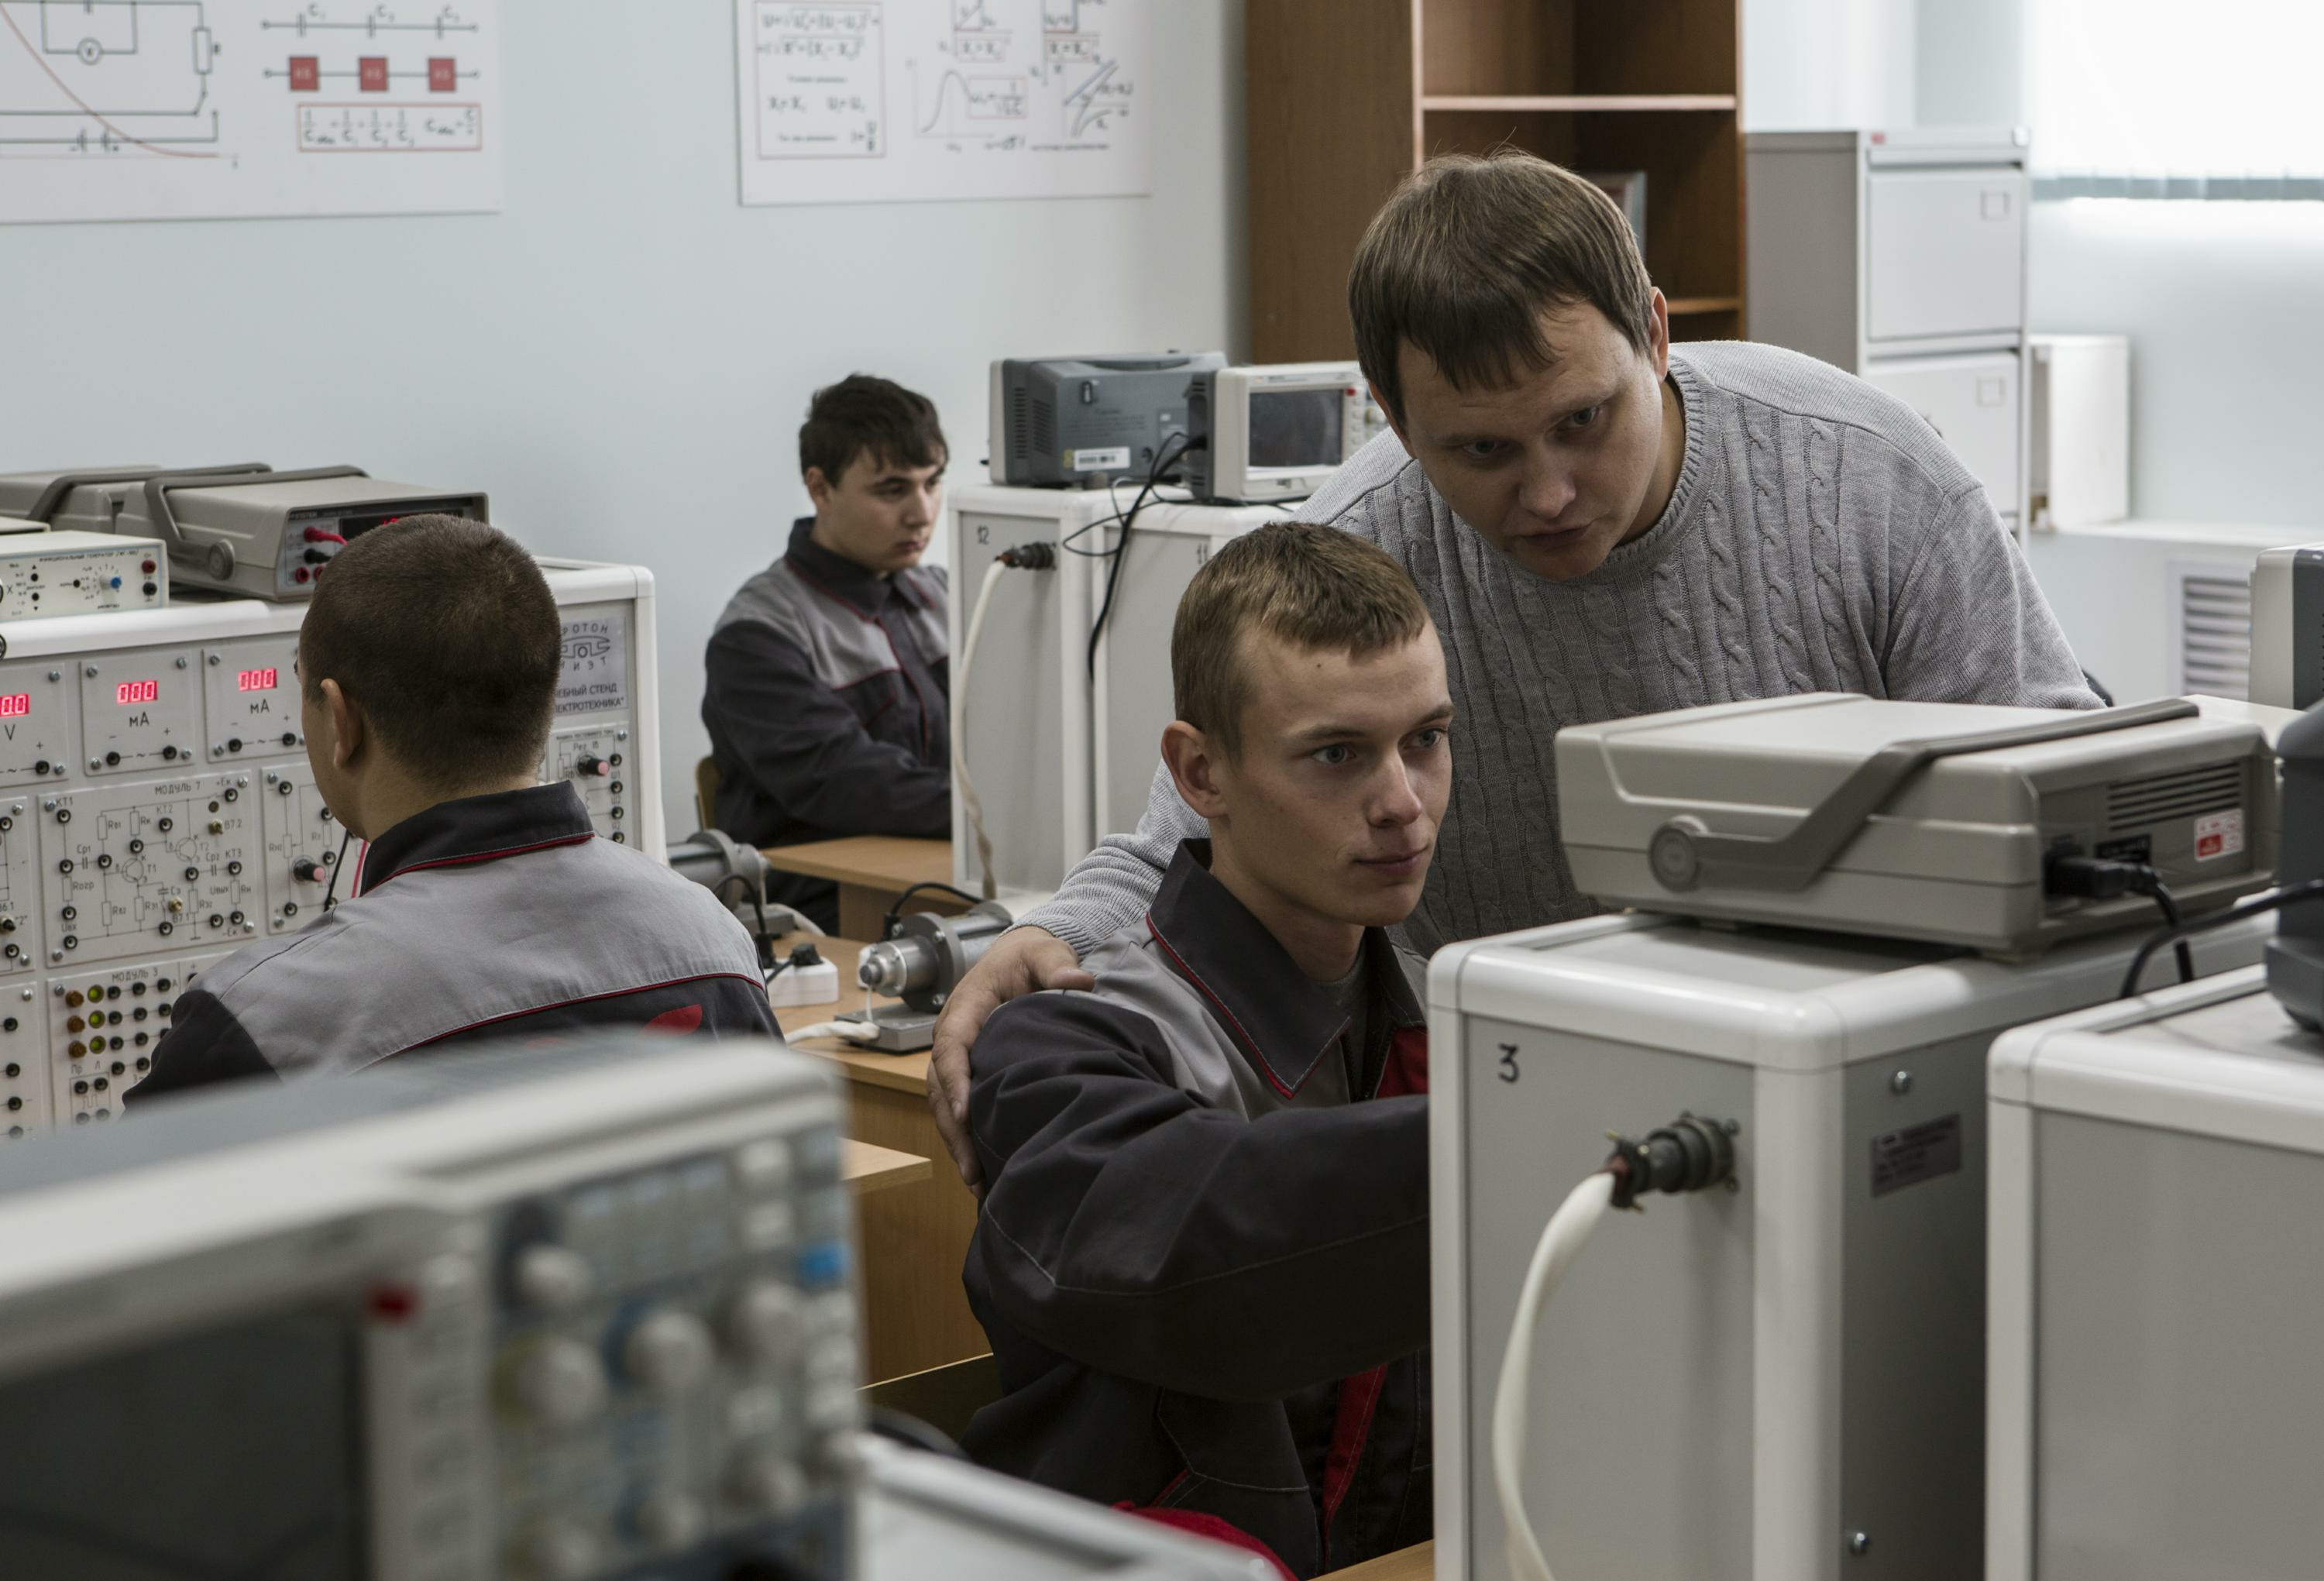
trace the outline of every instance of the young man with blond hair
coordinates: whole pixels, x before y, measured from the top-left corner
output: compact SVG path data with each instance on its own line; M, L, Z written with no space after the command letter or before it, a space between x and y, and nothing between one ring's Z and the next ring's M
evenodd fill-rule
M964 1443L981 1462L1064 1490L1262 1545L1298 1576L1421 1541L1430 1533L1425 1028L1420 963L1388 939L1421 897L1452 786L1452 710L1441 645L1416 589L1389 556L1348 533L1286 522L1226 546L1199 572L1178 610L1171 651L1177 717L1161 740L1167 772L1209 832L1178 845L1146 913L1090 950L1097 990L1020 997L995 1013L974 1048L968 1126L990 1187L964 1272L972 1306L993 1343L1006 1394L975 1418Z

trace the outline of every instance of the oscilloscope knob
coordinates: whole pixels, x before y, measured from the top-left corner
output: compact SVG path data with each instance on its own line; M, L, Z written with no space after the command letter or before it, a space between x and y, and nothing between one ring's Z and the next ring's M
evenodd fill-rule
M668 1309L650 1312L632 1330L621 1348L623 1370L650 1393L664 1399L676 1398L693 1392L708 1379L715 1361L715 1347L707 1327L691 1313Z
M604 1365L595 1349L571 1337L553 1337L537 1341L517 1359L509 1381L509 1395L524 1419L552 1429L576 1429L595 1419L606 1407L611 1389Z

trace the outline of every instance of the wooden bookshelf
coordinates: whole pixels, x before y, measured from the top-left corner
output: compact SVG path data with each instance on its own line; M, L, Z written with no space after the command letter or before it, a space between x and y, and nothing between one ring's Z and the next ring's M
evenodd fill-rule
M1431 155L1518 146L1583 172L1646 170L1647 270L1670 300L1674 339L1738 338L1744 333L1738 0L1249 0L1247 14L1250 228L1254 354L1260 363L1352 357L1354 345L1345 309L1345 273L1362 231L1396 185Z

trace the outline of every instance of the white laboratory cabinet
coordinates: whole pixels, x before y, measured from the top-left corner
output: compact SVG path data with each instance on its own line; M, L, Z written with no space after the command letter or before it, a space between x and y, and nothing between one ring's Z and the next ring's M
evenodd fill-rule
M948 491L953 653L951 713L954 743L969 767L993 850L995 888L1003 893L1052 893L1101 835L1134 830L1145 808L1164 727L1175 715L1169 645L1178 602L1195 572L1220 544L1268 521L1289 519L1285 507L1220 507L1151 499L1139 511L1103 634L1093 656L1092 636L1124 513L1138 493L1135 486L1088 491L960 484ZM1005 571L995 586L972 668L963 675L969 623L989 567L1006 549L1034 543L1051 545L1056 560L1048 568ZM956 775L954 789L954 883L977 892L984 878Z
M2324 1309L2324 1039L2300 1030L2268 993L2256 968L2018 1030L1996 1043L1990 1072L1987 1581L2180 1581L2185 1577L2307 1581L2319 1572L2313 1448L2324 1410L2324 1349L2317 1342L2317 1313Z
M2028 135L2022 130L1937 129L1754 133L1747 137L1748 321L1754 338L1814 355L1882 387L1924 417L1983 483L2002 519L2015 531L2025 523L2025 267Z
M2316 539L2318 528L2135 519L2058 528L2027 536L2024 546L2028 565L2079 662L2123 705L2193 693L2238 699L2248 698L2251 671L2251 573L2262 551Z
M2069 943L2028 964L2002 964L1932 946L1635 915L1602 917L1445 947L1429 967L1436 1574L1472 1581L1508 1581L1505 1530L1491 1462L1491 1411L1522 1281L1544 1226L1567 1193L1608 1156L1608 1132L1638 1137L1686 1114L1732 1125L1735 1189L1642 1199L1644 1214L1609 1214L1545 1303L1534 1340L1523 1496L1557 1581L1961 1581L1982 1556L1987 1056L1997 1034L2111 998L2144 930ZM2270 930L2257 918L2196 942L2200 971L2241 968L2257 960Z

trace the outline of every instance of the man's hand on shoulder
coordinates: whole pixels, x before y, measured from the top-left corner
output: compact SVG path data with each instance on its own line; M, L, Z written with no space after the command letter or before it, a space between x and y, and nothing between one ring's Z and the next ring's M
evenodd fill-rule
M1071 947L1043 929L1028 926L1013 929L998 940L950 994L935 1030L927 1089L934 1121L964 1182L982 1192L982 1174L966 1127L971 1051L987 1018L1004 1002L1029 993L1055 989L1087 990L1095 987L1095 979L1081 969Z

